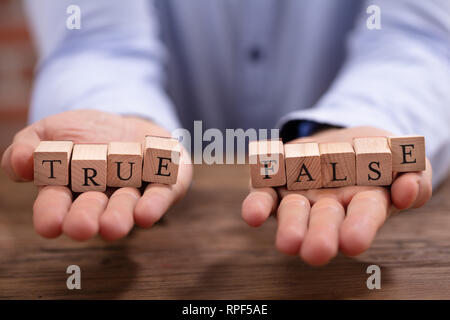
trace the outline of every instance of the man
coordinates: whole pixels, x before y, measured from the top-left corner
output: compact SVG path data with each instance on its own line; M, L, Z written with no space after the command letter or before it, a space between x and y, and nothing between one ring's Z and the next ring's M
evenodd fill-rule
M426 135L427 148L438 182L445 177L450 157L449 111L450 93L450 3L446 1L330 1L225 0L93 1L29 0L26 6L40 56L30 114L31 125L18 133L3 157L2 165L13 179L23 181L32 179L32 152L40 140L72 140L76 142L141 141L145 134L169 135L172 130L181 126L191 129L193 120L203 120L204 126L220 128L280 128L284 141L311 136L317 141L351 141L353 137L412 133ZM431 165L428 161L425 172L399 175L390 189L378 187L350 187L314 190L289 194L283 189L264 188L252 190L242 205L242 216L249 225L260 226L273 212L278 216L276 243L279 250L288 254L298 254L311 265L324 265L340 251L355 256L369 248L378 229L392 211L422 206L432 196ZM177 184L170 187L150 183L142 196L135 188L121 188L109 198L103 193L86 192L73 201L70 189L63 187L45 187L41 189L34 205L34 224L37 232L46 237L57 237L63 232L74 239L85 240L99 232L105 239L113 240L125 236L135 223L143 227L151 227L186 190L192 178L192 167L185 162L181 167ZM81 19L80 29L67 28L67 7L78 5ZM381 28L368 28L368 5L374 5L381 17Z

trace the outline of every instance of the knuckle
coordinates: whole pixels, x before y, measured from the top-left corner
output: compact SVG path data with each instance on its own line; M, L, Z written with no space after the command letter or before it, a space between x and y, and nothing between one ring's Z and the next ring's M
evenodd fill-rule
M310 203L308 199L305 196L297 194L290 194L286 196L285 196L281 202L279 207L290 204L295 204L305 208L310 208Z
M120 188L115 191L111 197L112 198L123 197L128 198L132 200L137 200L140 196L140 195L139 191L135 188L127 187L123 187L125 188Z
M343 207L339 202L334 199L321 199L313 205L312 210L312 212L325 211L335 214L339 214L345 211Z
M379 205L385 202L385 201L389 196L388 191L384 188L378 188L373 190L361 192L356 194L353 198L352 200L355 200L363 202L367 205L374 206Z

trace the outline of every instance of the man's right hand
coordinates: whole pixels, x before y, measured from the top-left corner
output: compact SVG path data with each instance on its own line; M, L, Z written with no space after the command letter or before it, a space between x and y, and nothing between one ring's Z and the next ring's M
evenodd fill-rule
M70 188L63 186L47 186L39 188L39 192L33 207L33 219L36 232L41 235L48 238L54 238L63 233L76 240L86 240L99 233L107 240L115 240L126 236L135 223L142 227L150 227L161 218L168 208L185 194L191 182L192 176L192 167L188 154L183 150L181 156L177 183L173 185L166 185L150 183L142 194L138 189L129 187L119 188L109 197L104 193L93 191L83 193L74 199ZM18 182L31 181L33 177L33 152L41 140L70 140L76 143L106 143L112 141L131 141L142 142L147 135L170 136L170 133L151 122L140 118L128 117L92 110L77 110L62 113L48 117L25 128L16 134L12 143L3 154L2 167L11 179Z

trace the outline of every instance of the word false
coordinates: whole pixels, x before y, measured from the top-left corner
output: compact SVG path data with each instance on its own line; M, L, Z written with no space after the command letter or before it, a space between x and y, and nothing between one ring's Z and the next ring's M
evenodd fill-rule
M391 184L394 172L415 172L425 170L425 142L423 136L404 136L400 137L363 137L353 139L353 144L340 142L336 143L288 143L284 145L280 140L263 140L249 142L249 152L250 172L253 188L269 187L286 186L288 190L301 190L359 185L366 186L387 186Z

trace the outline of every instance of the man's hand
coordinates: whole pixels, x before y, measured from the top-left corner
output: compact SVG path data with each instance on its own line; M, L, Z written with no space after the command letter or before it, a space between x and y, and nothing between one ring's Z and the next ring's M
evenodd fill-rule
M337 255L339 249L345 254L351 256L359 255L370 247L375 237L377 231L383 224L391 212L423 206L430 198L432 194L432 171L430 163L427 158L426 171L400 174L394 180L390 188L379 187L350 186L341 188L317 189L302 191L288 191L285 187L279 188L264 188L252 189L242 204L242 216L247 223L252 226L260 226L273 213L277 215L278 225L276 240L276 245L279 250L287 254L294 255L299 254L303 260L312 265L324 265ZM332 129L321 132L309 138L298 139L292 142L352 142L353 137L384 136L393 135L388 132L379 129L367 127L359 127L347 129Z
M69 187L57 186L49 186L41 187L33 207L33 218L35 230L44 237L53 238L63 233L77 240L86 240L99 233L107 240L115 240L125 236L131 229L135 223L142 227L149 227L159 220L171 205L185 194L190 184L192 177L192 167L186 152L182 152L177 183L171 186L153 183L149 184L142 195L138 189L129 187L117 189L109 198L105 193L92 191L83 193L73 200L73 195ZM31 181L33 177L33 152L41 140L70 140L76 143L106 143L112 141L131 141L142 142L145 135L170 136L169 132L148 121L139 118L127 117L91 110L79 110L61 113L44 119L18 132L14 138L13 142L3 154L2 167L14 181Z

